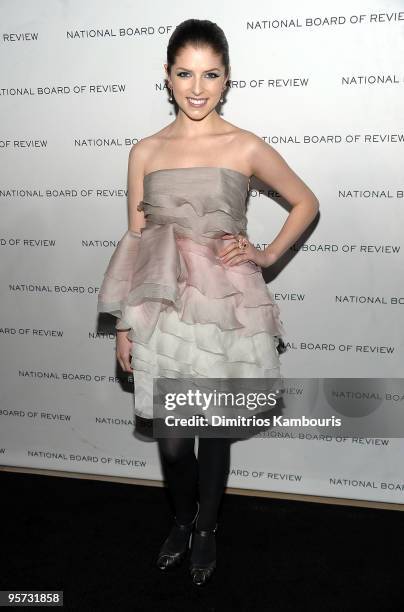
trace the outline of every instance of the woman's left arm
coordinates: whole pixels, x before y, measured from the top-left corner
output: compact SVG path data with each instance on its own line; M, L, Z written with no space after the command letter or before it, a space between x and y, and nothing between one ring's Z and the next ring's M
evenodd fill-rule
M276 237L265 249L266 261L268 266L281 257L296 241L317 215L319 208L319 201L315 195L299 176L291 169L283 157L270 145L257 136L252 134L249 140L247 152L252 174L260 180L274 188L292 207L287 219Z

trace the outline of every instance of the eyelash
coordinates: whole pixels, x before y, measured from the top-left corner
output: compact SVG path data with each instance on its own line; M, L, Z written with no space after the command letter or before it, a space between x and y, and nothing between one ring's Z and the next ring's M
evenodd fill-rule
M177 73L177 76L180 76L184 74L189 74L191 73L184 71L179 72L181 73ZM212 75L216 78L220 77L219 76L218 74L211 72L212 73L208 73L206 74Z

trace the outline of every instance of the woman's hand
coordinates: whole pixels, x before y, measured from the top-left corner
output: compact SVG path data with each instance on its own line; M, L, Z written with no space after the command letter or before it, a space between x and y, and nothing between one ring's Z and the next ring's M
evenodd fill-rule
M268 267L274 263L278 258L276 254L267 250L262 251L258 250L243 236L232 234L226 234L220 237L227 240L232 240L232 244L219 253L220 258L223 263L233 266L241 263L245 261L251 261L264 268ZM239 248L238 244L240 237L245 246L242 250Z
M119 363L123 371L130 373L132 373L133 369L131 366L130 359L131 355L130 352L132 343L127 337L128 330L116 330L116 356Z

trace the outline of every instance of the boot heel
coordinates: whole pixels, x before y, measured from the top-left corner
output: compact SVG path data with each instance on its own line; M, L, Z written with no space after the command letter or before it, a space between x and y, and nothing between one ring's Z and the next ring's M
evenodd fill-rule
M194 541L191 554L190 571L192 582L197 586L204 586L209 581L213 574L216 567L216 541L214 546L215 552L213 558L208 562L198 562L198 555L203 558L204 551L206 552L206 544L209 537L215 536L218 526L217 522L215 526L212 530L202 530L195 528L193 531Z
M163 544L159 552L156 564L159 569L165 571L180 564L186 555L187 551L191 548L192 534L192 528L196 521L199 514L199 502L197 502L197 511L193 520L189 523L185 524L179 524L175 518L175 523Z

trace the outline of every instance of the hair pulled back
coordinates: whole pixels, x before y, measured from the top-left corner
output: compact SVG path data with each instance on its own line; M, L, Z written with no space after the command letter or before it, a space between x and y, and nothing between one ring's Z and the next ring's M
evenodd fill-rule
M180 23L175 29L170 37L167 48L167 68L169 75L179 52L188 45L198 47L209 46L217 54L221 56L223 65L225 66L225 73L228 78L230 70L229 49L226 37L222 29L215 23L209 20L189 19Z

